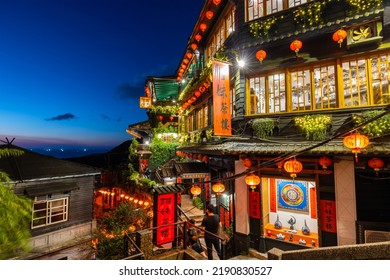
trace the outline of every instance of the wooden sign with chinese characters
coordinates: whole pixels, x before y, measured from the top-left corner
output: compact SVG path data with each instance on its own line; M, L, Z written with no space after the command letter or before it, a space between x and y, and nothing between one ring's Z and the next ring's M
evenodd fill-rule
M321 212L320 210L321 216L321 228L323 231L335 233L337 232L336 221L336 210L335 201L327 200L320 200L320 206Z
M175 221L175 212L176 203L175 199L176 193L171 193L167 194L162 194L158 195L156 201L157 201L155 209L156 221L155 227L159 227L156 231L155 241L156 245L160 245L168 243L174 241L175 233L174 225ZM165 227L160 227L165 225L168 225Z
M252 191L250 192L249 193L249 215L250 217L260 219L260 193L258 192Z
M213 77L213 103L214 113L213 111L214 119L214 136L231 136L231 132L230 95L230 89L229 66L227 63L219 61L214 60L212 65Z
M143 108L148 109L152 107L152 105L151 98L149 97L140 97L140 108Z

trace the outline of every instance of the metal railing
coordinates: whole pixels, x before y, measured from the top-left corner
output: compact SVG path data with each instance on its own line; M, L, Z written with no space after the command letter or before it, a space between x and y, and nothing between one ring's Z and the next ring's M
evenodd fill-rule
M172 250L179 249L186 250L189 246L188 230L192 227L197 229L200 233L200 237L202 240L205 234L206 233L220 240L221 246L221 250L220 259L222 260L226 259L226 247L227 239L209 232L202 228L189 223L190 217L178 206L178 210L185 217L184 221L179 214L181 221L178 222L157 227L154 227L139 231L125 234L124 239L124 260L134 260L151 259L156 258L160 254ZM175 230L175 239L166 246L157 246L152 243L157 230L163 228L169 227L170 226L174 226ZM207 252L207 248L203 245L205 252Z

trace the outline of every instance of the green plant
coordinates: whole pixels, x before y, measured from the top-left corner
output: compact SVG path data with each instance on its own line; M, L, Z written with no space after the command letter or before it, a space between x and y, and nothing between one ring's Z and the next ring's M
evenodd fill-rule
M322 16L323 12L323 8L325 7L327 1L322 1L324 2L314 2L311 4L298 9L293 12L293 14L294 22L298 25L303 28L310 26L318 25L319 24L323 22L323 18Z
M32 208L32 203L30 199L20 195L16 195L13 191L11 181L7 174L1 171L0 172L0 259L7 259L17 255L21 255L29 251L30 247L29 241L30 237L30 227ZM14 156L21 156L24 152L20 150L4 148L6 149L0 149L0 158Z
M366 135L370 137L382 137L390 134L390 115L388 114L387 114L361 127L362 132ZM373 118L377 117L380 113L381 114L385 112L384 110L371 110L358 115L354 115L353 117L355 124L359 125L368 121Z
M179 143L177 142L169 142L165 143L160 139L156 137L154 137L150 145L150 150L152 154L150 158L150 169L152 170L156 170L159 166L163 164L173 157L175 156L176 149L179 145Z
M382 5L383 1L384 0L347 0L348 5L350 5L355 11L359 12L374 8L378 8Z
M264 20L255 22L250 24L249 29L249 31L252 35L253 36L257 38L262 36L266 36L270 32L271 28L275 26L277 22L277 18L275 17L271 17ZM281 16L280 19L283 19L283 16Z
M195 207L202 210L204 206L203 202L200 197L193 197L192 202Z
M206 132L206 138L207 140L211 140L212 136L213 136L214 132L213 128L209 128L211 129L207 129Z
M165 106L151 106L153 107L149 110L152 112L156 114L165 114L176 115L178 111L178 105L171 105L173 106L167 105L163 105Z
M254 131L255 136L259 138L265 138L268 136L272 135L273 131L275 127L275 123L273 119L267 118L259 118L252 121L252 127Z
M326 136L326 134L330 128L331 126L332 118L331 116L323 115L305 115L307 116L299 117L295 117L295 125L299 127L299 129L305 133L305 136L307 140L324 140Z

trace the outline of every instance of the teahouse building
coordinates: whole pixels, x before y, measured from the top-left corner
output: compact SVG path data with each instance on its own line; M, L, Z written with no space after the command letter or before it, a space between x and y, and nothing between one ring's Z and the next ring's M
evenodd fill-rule
M389 1L289 1L210 0L205 3L192 32L176 73L178 89L178 128L180 145L178 155L192 160L203 161L220 168L217 176L210 178L211 185L221 181L226 188L220 196L210 189L202 188L217 198L215 202L225 229L231 228L234 234L234 246L237 253L252 247L264 253L275 246L284 250L343 245L390 240L390 208L385 198L390 195L389 182L390 173L389 160L390 48ZM148 89L153 95L154 83L148 83ZM259 179L247 178L250 174L256 175Z

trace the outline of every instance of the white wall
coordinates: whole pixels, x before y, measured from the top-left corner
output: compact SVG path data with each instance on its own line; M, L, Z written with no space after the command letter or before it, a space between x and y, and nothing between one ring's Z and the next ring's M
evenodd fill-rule
M356 237L355 222L357 218L356 209L355 181L354 170L354 156L344 157L334 160L335 190L336 206L337 228L337 235L338 245L347 245L356 244Z

